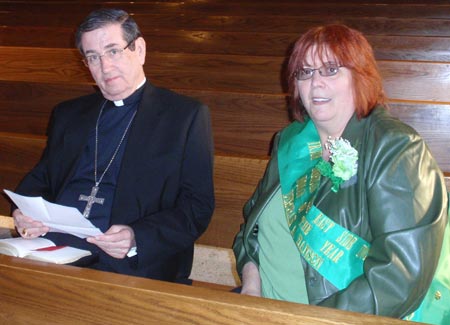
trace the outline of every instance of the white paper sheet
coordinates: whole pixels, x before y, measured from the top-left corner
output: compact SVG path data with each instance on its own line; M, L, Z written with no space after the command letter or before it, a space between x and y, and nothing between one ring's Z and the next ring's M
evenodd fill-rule
M47 201L40 197L31 197L23 196L5 189L4 191L24 214L31 217L36 220L43 222L44 225L50 227L50 231L68 233L81 238L102 234L101 230L97 228L75 208L56 204Z

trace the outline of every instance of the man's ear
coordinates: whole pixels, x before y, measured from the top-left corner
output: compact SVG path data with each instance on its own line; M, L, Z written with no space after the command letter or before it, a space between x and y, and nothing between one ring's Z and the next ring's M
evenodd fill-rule
M146 43L142 36L140 37L135 40L135 50L137 53L142 65L144 65L145 61L146 53Z

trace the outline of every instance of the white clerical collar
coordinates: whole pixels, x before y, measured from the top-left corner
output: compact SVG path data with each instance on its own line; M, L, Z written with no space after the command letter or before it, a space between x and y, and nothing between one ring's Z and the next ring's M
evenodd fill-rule
M115 106L118 107L123 106L124 104L123 100L116 100L118 101L113 101Z
M124 101L122 100L115 100L117 101L113 101L114 105L117 107L125 106L124 105ZM136 90L137 90L142 87L145 83L146 82L146 78L144 76L144 80L137 86Z

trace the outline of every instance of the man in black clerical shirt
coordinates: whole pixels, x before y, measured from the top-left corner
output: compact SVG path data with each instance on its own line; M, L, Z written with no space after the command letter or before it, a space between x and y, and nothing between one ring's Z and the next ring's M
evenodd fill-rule
M49 201L75 207L105 234L83 239L67 234L53 232L41 223L15 209L12 214L18 232L25 238L44 236L59 245L68 245L91 250L95 258L88 261L88 266L97 269L170 281L188 283L192 263L194 242L204 231L209 223L214 207L213 180L213 148L209 112L208 108L195 100L155 86L146 80L143 67L146 55L146 44L134 20L123 10L101 9L91 13L77 29L76 44L100 91L96 93L63 102L53 109L46 148L40 161L25 177L15 191L21 195L40 196Z

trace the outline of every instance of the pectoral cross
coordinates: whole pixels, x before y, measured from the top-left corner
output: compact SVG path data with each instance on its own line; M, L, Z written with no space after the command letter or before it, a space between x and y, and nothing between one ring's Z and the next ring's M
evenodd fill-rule
M104 201L104 198L97 198L96 195L97 194L99 190L99 186L96 184L94 187L93 185L90 195L88 196L81 194L79 197L79 201L87 201L87 204L83 213L84 218L89 218L89 215L92 207L94 203L97 203L103 205Z

